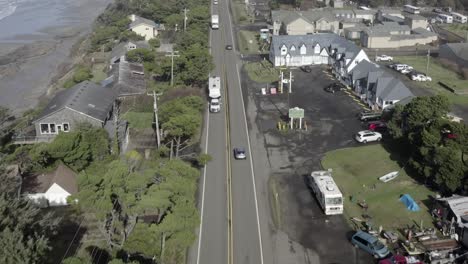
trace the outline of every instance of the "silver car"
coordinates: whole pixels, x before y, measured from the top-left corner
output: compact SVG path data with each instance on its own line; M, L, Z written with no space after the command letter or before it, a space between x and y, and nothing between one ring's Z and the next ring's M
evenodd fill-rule
M234 151L234 158L239 160L240 159L246 159L246 153L245 148L239 147L241 148L234 148L233 153Z

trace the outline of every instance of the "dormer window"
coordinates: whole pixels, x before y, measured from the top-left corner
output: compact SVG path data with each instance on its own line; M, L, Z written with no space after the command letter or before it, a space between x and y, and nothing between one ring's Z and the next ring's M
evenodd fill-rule
M288 50L286 46L284 45L282 45L280 49L281 53L281 55L286 55L286 54Z
M315 54L319 54L320 52L320 45L318 44L316 44L314 48L314 52Z
M305 55L307 51L305 44L302 44L300 48L300 53L301 55Z
M296 49L296 48L293 44L290 49L291 51L295 51Z

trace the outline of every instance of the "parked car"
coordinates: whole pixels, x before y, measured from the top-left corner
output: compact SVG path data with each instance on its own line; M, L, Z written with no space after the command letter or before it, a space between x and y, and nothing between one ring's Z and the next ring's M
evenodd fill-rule
M391 63L393 64L389 64L388 67L392 69L396 68L394 67L399 63Z
M382 134L381 134L378 132L367 130L363 130L365 131L359 131L355 136L356 141L360 142L361 143L366 143L376 141L380 141L382 138Z
M371 254L376 258L384 258L390 254L390 252L388 248L381 242L375 237L363 231L357 231L352 237L351 242L354 246L362 249L370 254Z
M303 72L310 73L312 70L313 69L309 66L301 66L300 68Z
M403 74L408 74L412 72L414 70L410 69L404 68L406 69L403 69L399 72Z
M326 92L333 93L343 91L346 89L341 83L335 83L331 84L324 89Z
M214 0L213 3L215 5L219 4L218 3L218 0Z
M232 50L233 49L232 45L226 45L226 50Z
M411 80L416 81L432 81L432 78L421 73L415 73L410 76Z
M439 8L435 8L434 10L433 8L433 12L438 13L442 13L443 11L443 10Z
M380 120L382 116L382 113L380 112L361 112L359 115L359 120L364 121L373 121Z
M385 55L379 55L381 56L376 56L375 62L376 60L376 62L383 61L389 61L387 62L393 61L393 57Z
M367 123L366 129L370 130L371 131L382 132L386 131L387 127L387 124L385 122L379 121L375 121Z
M392 68L396 70L396 71L400 71L404 69L408 69L412 70L413 68L413 67L406 64L397 64Z
M233 153L234 151L234 158L238 160L241 159L246 159L246 153L245 148L241 147L237 148L234 148Z

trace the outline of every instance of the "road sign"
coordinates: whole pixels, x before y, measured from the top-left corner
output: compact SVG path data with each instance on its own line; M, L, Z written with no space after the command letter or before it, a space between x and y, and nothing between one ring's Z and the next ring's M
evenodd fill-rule
M289 109L289 118L304 118L304 109L296 107L294 108Z

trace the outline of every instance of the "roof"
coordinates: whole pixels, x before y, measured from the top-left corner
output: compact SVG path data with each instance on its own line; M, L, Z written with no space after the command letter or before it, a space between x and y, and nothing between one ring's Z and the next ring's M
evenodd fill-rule
M381 8L377 11L383 14L401 14L402 12L402 11L398 9L386 8Z
M383 14L382 17L389 21L400 23L404 23L404 19L398 16L394 16L389 14Z
M145 41L131 41L127 42L122 42L117 45L112 49L111 54L111 61L114 61L122 56L124 56L130 49L127 47L131 44L133 44L137 47L135 48L151 49L150 45Z
M311 177L314 182L321 192L326 195L338 196L342 197L342 194L339 189L332 177L331 171L315 171L311 173Z
M412 20L422 20L426 21L427 19L424 17L420 15L414 14L405 13L404 16L406 18L408 18Z
M104 81L112 85L112 89L116 92L118 97L128 96L146 93L146 82L144 74L144 68L142 64L136 63L132 63L124 61L120 61L118 64L114 64L108 78Z
M302 11L284 10L275 10L271 11L271 17L273 21L281 22L285 24L288 24L296 20L300 17L309 22L314 22L319 20L324 19L328 21L338 21L329 9L315 9L313 10Z
M131 15L131 19L132 21L129 26L129 28L133 28L141 24L145 24L151 26L155 28L159 26L153 21L136 15Z
M353 10L356 15L375 15L377 12L377 10L372 10L374 9L369 10L355 9Z
M413 95L409 89L398 79L391 76L380 76L377 81L377 89L376 93L377 97L379 97L384 101L391 101L400 100L408 97Z
M438 36L437 34L433 32L423 28L419 27L420 28L416 28L412 30L412 32L420 35L427 36Z
M304 44L306 47L306 55L310 55L313 54L315 45L319 44L322 49L331 47L332 49L336 48L339 53L346 53L346 57L351 59L358 54L361 49L353 43L338 35L331 33L318 33L320 34L304 35L284 35L272 36L272 43L270 48L273 52L275 54L280 51L282 46L284 45L288 48L288 52L291 56L300 55L300 47ZM296 50L291 52L290 47L295 46Z
M446 43L448 44L441 45L440 49L447 48L451 50L454 54L460 58L465 59L463 60L468 60L468 43Z
M382 70L378 64L373 63L366 60L362 60L355 66L351 72L353 80L356 80L364 78L368 76L369 72L382 72Z
M114 100L116 96L115 92L110 89L101 86L89 81L85 81L58 93L47 105L39 116L34 122L37 122L44 118L65 108L71 109L96 119L102 122L106 121L108 114L111 110Z
M364 31L370 36L389 36L391 32L395 32L404 33L408 32L408 33L412 30L406 25L401 25L395 22L383 22L382 24L378 24L368 28Z
M22 192L25 193L35 194L40 193L45 193L54 183L58 185L70 194L75 194L78 192L77 175L76 173L64 164L60 164L54 171L47 173L35 175L24 177L23 181Z
M446 201L450 208L456 216L462 218L466 221L468 221L468 197L464 196L459 196L455 195L453 196L439 199L439 200L444 201Z

